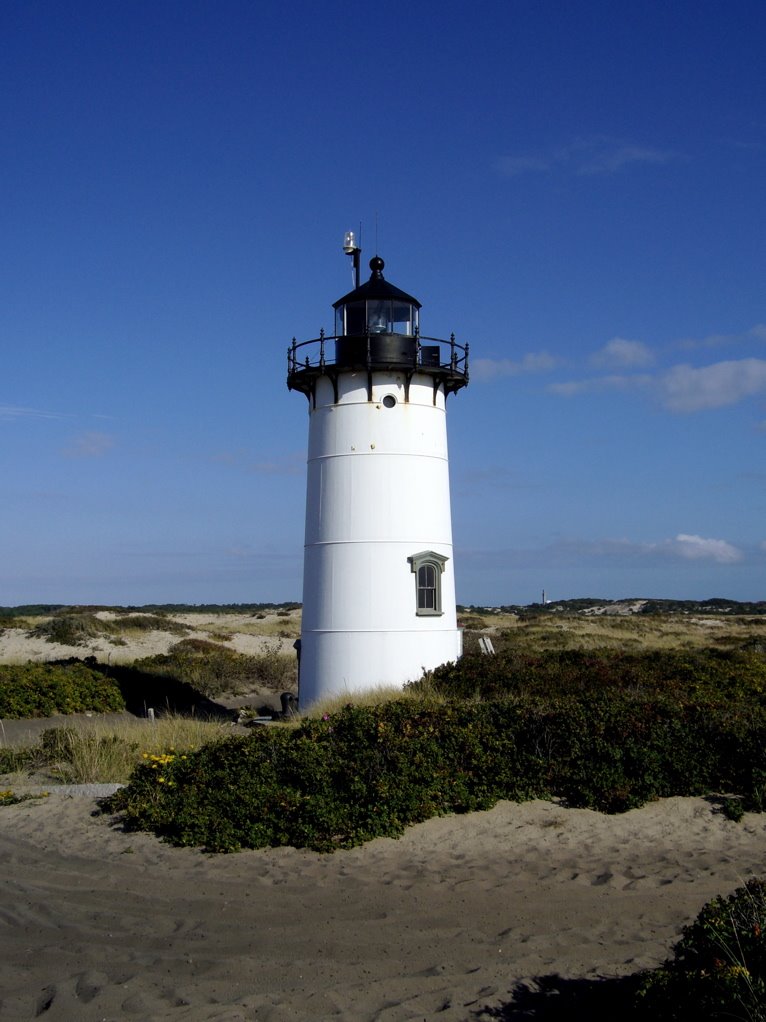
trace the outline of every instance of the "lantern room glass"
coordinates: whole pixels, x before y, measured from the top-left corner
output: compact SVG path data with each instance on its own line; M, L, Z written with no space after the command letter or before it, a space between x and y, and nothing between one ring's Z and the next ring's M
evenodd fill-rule
M351 336L367 334L396 334L408 336L414 336L418 328L418 309L409 303L380 299L373 299L366 301L350 302L336 309L335 330L336 336Z

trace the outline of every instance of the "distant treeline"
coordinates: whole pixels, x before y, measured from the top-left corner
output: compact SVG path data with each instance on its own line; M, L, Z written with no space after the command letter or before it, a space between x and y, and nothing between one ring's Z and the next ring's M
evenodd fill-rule
M619 607L626 604L641 604L633 613L645 615L677 613L684 614L702 614L761 615L766 614L766 601L749 602L715 598L700 601L688 600L650 599L636 597L617 600L610 600L598 598L580 598L525 605L505 605L493 607L477 606L458 606L458 611L462 613L480 610L483 613L512 613L526 615L560 614L565 613L578 614L597 608Z
M182 604L112 605L77 605L43 604L22 605L13 607L0 607L0 617L16 617L49 616L63 612L92 613L100 611L110 611L118 613L144 612L158 614L199 613L242 614L283 610L295 610L301 607L300 602L287 602L279 603L269 602L265 603L199 604Z
M649 599L636 597L616 600L598 598L580 598L525 605L504 605L494 606L458 605L457 612L468 613L478 610L484 613L511 613L527 615L558 614L565 613L578 614L597 608L617 607L632 603L641 604L633 613L645 615L674 613L691 614L766 615L766 601L751 602L717 598L699 601L689 600ZM110 611L117 613L133 613L140 612L158 614L198 613L215 614L242 614L281 610L288 611L301 609L300 601L214 604L197 604L175 603L135 605L87 605L32 604L0 608L0 618L48 616L60 613Z

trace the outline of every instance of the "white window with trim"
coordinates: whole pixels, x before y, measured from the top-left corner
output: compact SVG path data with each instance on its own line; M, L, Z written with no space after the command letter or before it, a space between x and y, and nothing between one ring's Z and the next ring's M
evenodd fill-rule
M442 590L441 581L448 557L429 550L412 555L408 559L411 566L411 570L415 577L416 595L415 607L417 616L438 616L442 614Z

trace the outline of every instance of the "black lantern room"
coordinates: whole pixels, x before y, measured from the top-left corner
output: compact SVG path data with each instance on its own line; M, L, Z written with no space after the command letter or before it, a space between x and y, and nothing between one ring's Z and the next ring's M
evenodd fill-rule
M418 317L421 304L413 297L386 281L383 276L384 260L376 255L370 262L371 275L369 280L335 303L336 365L350 366L366 365L368 353L373 365L412 365L416 355L419 330Z
M372 375L374 371L389 370L403 373L405 380L405 401L409 392L409 382L417 372L433 377L434 393L443 384L445 393L455 392L468 383L468 345L458 345L453 334L449 341L421 336L419 325L420 301L384 279L384 260L377 255L370 260L371 275L368 281L360 285L333 304L335 312L335 335L329 338L322 331L318 339L301 342L294 340L288 351L288 388L304 392L314 404L316 399L316 381L321 376L329 376L337 396L337 380L340 373L352 371L367 371L368 392L372 401Z

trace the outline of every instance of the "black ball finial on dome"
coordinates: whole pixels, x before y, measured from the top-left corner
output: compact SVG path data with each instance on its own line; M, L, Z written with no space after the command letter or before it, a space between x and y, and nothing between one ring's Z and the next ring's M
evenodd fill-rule
M382 271L385 265L383 259L376 255L370 260L369 265L372 271L372 278L381 279L382 277Z

